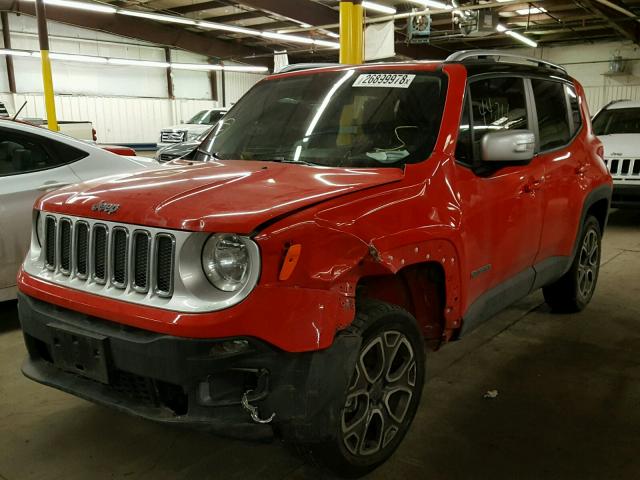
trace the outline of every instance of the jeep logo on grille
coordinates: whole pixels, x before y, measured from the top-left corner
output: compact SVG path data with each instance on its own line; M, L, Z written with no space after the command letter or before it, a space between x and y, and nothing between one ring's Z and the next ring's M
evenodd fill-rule
M93 212L94 211L99 212L103 212L109 214L109 215L114 213L120 208L120 204L104 202L105 201L100 201L100 202L93 204L91 208Z

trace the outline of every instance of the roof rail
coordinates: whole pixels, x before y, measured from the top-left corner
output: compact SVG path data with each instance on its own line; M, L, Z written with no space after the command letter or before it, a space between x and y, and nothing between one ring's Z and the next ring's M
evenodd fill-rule
M502 58L515 59L535 64L541 68L547 68L560 71L566 74L567 72L565 68L561 66L533 57L520 55L497 50L486 50L479 49L475 50L468 50L456 52L446 58L445 62L463 62L468 59L476 59L493 58L497 61ZM514 64L519 62L510 62Z
M304 70L318 68L338 66L341 64L335 63L299 63L297 64L292 64L285 66L274 73L278 74Z

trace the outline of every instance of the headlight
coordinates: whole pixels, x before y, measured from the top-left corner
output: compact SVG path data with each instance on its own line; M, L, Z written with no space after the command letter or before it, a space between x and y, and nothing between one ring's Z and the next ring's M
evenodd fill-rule
M233 234L215 234L208 239L204 246L202 256L202 263L204 271L211 283L217 288L223 291L230 292L234 292L240 290L247 282L251 268L251 264L250 257L246 242L243 237Z
M198 133L193 133L187 132L186 139L188 141L192 141L199 137L200 134Z
M38 211L36 221L36 235L39 246L42 247L44 241L45 231L45 215L42 214L42 212Z

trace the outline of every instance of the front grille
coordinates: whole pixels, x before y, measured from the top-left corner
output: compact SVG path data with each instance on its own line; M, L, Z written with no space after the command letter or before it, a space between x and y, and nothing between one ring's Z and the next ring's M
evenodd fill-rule
M48 269L55 269L55 256L56 234L56 219L51 216L47 216L45 226L45 263Z
M164 153L166 154L160 154L160 161L162 162L166 162L170 161L179 157L179 155L172 154L168 154Z
M107 249L107 227L104 225L95 225L93 232L94 239L93 240L93 279L99 283L106 283L106 278L107 258L108 254Z
M148 280L149 274L149 261L151 237L149 233L145 231L134 231L133 246L133 288L141 292L147 292L149 288L149 284Z
M158 403L153 381L151 379L127 372L119 370L114 374L114 377L109 386L117 392L139 402L156 406Z
M605 159L605 163L609 169L611 175L618 177L626 177L632 179L640 179L640 158L631 159L617 158L615 159Z
M161 132L161 143L179 143L183 142L186 134L186 132L182 131L172 131L169 130Z
M119 288L125 288L127 284L128 243L128 232L122 227L114 227L112 235L113 242L112 245L112 253L111 257L112 261L112 283Z
M128 226L118 225L109 227L102 223L90 224L83 220L72 220L65 217L58 219L52 215L47 215L45 225L44 258L46 268L73 278L84 280L91 279L98 284L124 289L130 287L138 293L146 294L152 285L156 294L162 297L171 297L173 293L173 282L176 243L173 235L163 232L152 235L149 231L137 229L130 235Z
M87 223L83 221L79 221L76 225L76 236L75 259L75 263L76 275L82 278L87 278L88 270L89 235L89 227Z
M64 275L69 275L71 271L71 242L72 234L71 236L72 222L67 218L62 218L60 221L60 243L59 241L60 249L59 257L60 259L60 270Z
M175 248L173 238L166 234L161 234L157 236L156 245L156 266L157 270L156 281L156 293L162 296L169 296L172 294L173 284L172 266L174 261L173 256Z

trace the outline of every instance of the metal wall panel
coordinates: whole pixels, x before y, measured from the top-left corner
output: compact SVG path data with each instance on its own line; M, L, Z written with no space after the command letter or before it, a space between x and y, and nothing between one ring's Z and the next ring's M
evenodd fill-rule
M55 100L58 120L91 121L98 133L98 141L102 143L156 143L161 129L187 120L200 110L217 107L217 101L180 99L175 100L146 98L122 97L102 97L67 95L58 95ZM42 94L0 94L0 98L12 113L27 100L27 104L20 116L22 118L46 118Z
M225 72L226 106L230 107L235 103L254 85L262 79L265 75L233 72Z

